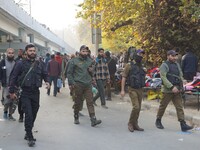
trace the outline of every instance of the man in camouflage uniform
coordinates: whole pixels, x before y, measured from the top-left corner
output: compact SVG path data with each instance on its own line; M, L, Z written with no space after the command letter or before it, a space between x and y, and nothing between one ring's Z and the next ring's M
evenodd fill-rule
M95 112L93 104L92 84L92 79L91 72L93 71L91 66L92 66L93 61L87 56L89 48L87 46L83 45L80 47L80 51L79 56L78 56L70 61L67 72L69 88L73 91L74 91L75 96L74 97L74 122L75 124L79 124L79 113L82 102L83 97L83 95L86 100L88 110L91 121L91 126L95 126L101 123L101 120L97 120L95 116Z
M178 120L179 121L180 121L181 130L184 131L186 131L192 129L193 127L187 125L185 121L184 120L184 114L182 100L181 91L182 93L182 88L183 84L181 83L185 82L183 79L183 74L179 65L176 61L177 61L177 52L176 52L173 50L169 50L167 53L167 61L163 63L162 64L160 67L160 72L163 83L161 91L163 92L163 98L160 104L158 112L157 111L156 127L160 129L164 129L164 127L161 122L161 119L164 114L165 110L168 105L170 101L172 101L176 109Z

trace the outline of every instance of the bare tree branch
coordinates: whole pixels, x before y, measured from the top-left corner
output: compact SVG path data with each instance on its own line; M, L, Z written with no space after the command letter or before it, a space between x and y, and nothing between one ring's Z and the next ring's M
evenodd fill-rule
M112 30L113 32L119 28L125 26L133 24L133 22L130 18L129 20L122 22L118 22L115 26L111 28L111 32Z

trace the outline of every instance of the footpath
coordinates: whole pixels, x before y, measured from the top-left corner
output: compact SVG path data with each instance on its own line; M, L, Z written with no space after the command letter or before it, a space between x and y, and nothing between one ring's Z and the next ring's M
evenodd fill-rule
M200 126L200 111L198 111L198 108L197 97L190 95L186 95L187 97L185 98L187 98L184 110L185 118L185 120L195 127ZM159 107L160 101L159 99L153 100L147 100L145 97L142 103L142 109L144 110L148 110L152 111L156 113L157 112ZM172 102L170 102L170 103L167 107L164 115L168 115L177 118L176 110ZM120 98L122 97L120 95L116 95L112 94L113 98L116 97L118 97L124 101L130 102L130 99L128 94L126 94L124 98Z

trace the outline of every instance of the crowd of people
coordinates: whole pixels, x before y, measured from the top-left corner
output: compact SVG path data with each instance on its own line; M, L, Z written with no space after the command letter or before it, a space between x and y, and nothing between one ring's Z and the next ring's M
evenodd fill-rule
M25 138L28 142L28 146L34 146L36 140L33 135L32 131L39 107L40 94L39 89L42 85L43 79L47 89L47 95L51 96L51 88L53 88L52 94L56 99L62 85L64 88L66 83L68 83L70 93L74 102L73 108L74 114L74 124L80 124L79 118L85 99L92 127L102 123L102 121L96 118L95 110L96 102L99 98L102 109L109 109L105 102L108 100L112 101L112 92L119 94L121 90L121 94L122 98L126 92L126 86L128 86L128 93L130 97L132 105L132 109L128 123L128 129L130 132L134 132L134 130L143 131L145 130L138 125L138 121L142 103L143 88L145 85L146 70L143 65L143 58L145 54L144 50L138 49L131 47L126 51L117 57L109 51L105 51L102 47L98 49L98 53L96 57L91 56L91 51L86 45L82 45L79 51L74 54L70 55L65 54L63 55L59 52L52 54L47 53L45 59L37 58L36 52L36 48L34 44L28 44L25 48L25 50L22 49L18 50L18 57L14 60L14 49L10 48L6 49L6 57L0 61L0 82L2 87L2 103L4 106L3 118L9 120L16 121L13 115L18 104L19 122L24 122L25 128ZM177 62L180 59L178 51L173 50L167 51L167 59L160 67L160 75L163 82L162 85L162 91L164 94L163 100L161 101L156 120L156 127L160 129L165 129L161 122L161 119L169 102L172 101L176 107L178 118L180 122L182 131L186 131L192 129L192 127L186 124L182 105L181 90L182 83L193 79L196 74L198 61L197 57L188 49L186 49L186 54L181 59L180 63ZM119 70L123 70L120 79L116 75ZM64 80L68 79L68 82Z

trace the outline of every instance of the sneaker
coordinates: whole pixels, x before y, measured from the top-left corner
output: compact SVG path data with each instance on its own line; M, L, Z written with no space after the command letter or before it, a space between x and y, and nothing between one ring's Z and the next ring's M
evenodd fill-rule
M108 109L109 108L105 105L102 105L102 108Z
M8 120L12 121L16 121L16 119L11 115L9 115L8 118Z

